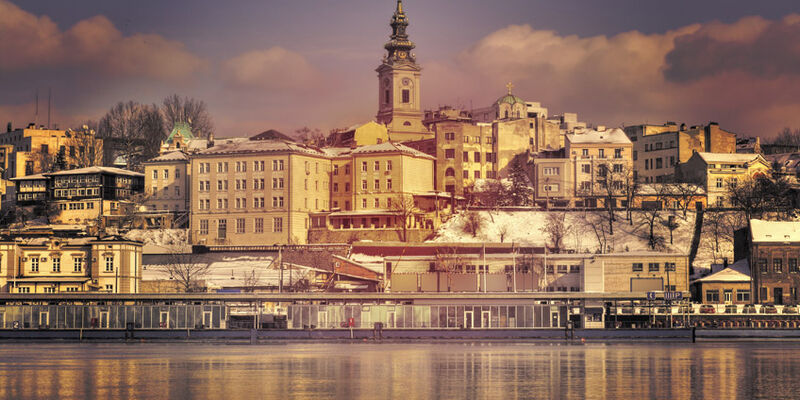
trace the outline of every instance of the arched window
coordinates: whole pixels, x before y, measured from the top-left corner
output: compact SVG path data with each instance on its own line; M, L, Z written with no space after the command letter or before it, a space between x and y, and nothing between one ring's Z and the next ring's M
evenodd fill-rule
M507 109L505 112L505 117L506 119L509 118L509 113Z
M411 126L411 123L408 121L406 121L402 124L405 126Z
M453 177L455 176L455 172L453 168L451 167L450 167L446 169L445 173L446 177Z

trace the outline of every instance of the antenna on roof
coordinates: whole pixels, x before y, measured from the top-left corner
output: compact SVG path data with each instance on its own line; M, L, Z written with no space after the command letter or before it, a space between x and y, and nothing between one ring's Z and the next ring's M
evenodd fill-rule
M50 86L48 89L48 103L47 124L47 128L50 129L51 127L51 118L50 120L51 115L52 95L52 90Z
M34 128L37 126L38 122L38 110L39 112L38 105L39 105L38 100L38 87L35 92L35 113L34 124Z

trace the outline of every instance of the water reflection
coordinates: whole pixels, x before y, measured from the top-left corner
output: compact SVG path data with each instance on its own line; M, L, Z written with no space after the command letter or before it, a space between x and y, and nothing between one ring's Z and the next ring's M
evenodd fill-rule
M800 390L800 381L794 379L800 372L800 343L625 343L573 345L530 343L480 343L308 344L292 343L260 346L187 344L7 344L0 346L0 398L33 399L70 398L197 398L201 399L246 398L314 399L323 398L371 399L378 398L580 398L603 399L632 398L794 398Z

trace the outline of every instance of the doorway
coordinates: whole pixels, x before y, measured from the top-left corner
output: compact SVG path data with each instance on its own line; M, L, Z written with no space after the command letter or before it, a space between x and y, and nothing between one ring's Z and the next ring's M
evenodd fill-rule
M467 329L472 329L474 325L474 315L473 311L465 311L464 314L464 328Z
M484 328L490 328L491 326L491 312L489 311L482 311L481 316L481 326Z
M210 311L204 311L203 316L203 327L206 328L211 328L212 326L212 312Z
M724 290L724 303L727 304L732 304L732 290Z
M773 291L774 297L774 303L777 305L782 305L783 303L783 293L782 288L778 287L775 287Z
M100 328L108 328L109 322L109 312L107 311L101 311L100 314Z
M49 322L49 313L48 311L44 311L39 313L39 326L42 327L47 327Z
M395 313L394 311L390 311L388 312L387 313L387 327L390 328L395 328Z
M168 312L166 311L162 311L160 312L159 323L159 327L162 328L169 328L169 323Z
M559 313L556 311L555 311L551 313L551 320L552 322L551 327L559 327Z

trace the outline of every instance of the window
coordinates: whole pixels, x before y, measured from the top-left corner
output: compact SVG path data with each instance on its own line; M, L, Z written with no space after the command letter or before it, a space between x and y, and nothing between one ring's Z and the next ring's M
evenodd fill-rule
M333 168L333 175L338 175L339 167L338 165L334 165Z
M361 171L363 172L367 172L367 162L365 161L364 160L361 164Z
M797 273L798 271L798 269L797 258L789 258L788 261L788 271L790 272Z
M737 290L736 292L736 296L737 302L745 302L749 303L750 301L750 290Z
M407 89L403 89L402 92L402 102L405 103L410 103L410 91Z
M717 178L716 181L716 188L723 188L723 179L721 178Z
M376 191L380 190L380 181L379 179L375 179L374 182L374 188Z
M760 258L758 261L760 273L767 273L768 271L767 263L767 259L765 258Z
M283 221L281 217L275 217L277 218L273 218L273 232L282 232L283 222L282 224Z
M228 172L228 163L226 162L218 162L217 165L217 172L220 173Z
M366 209L367 207L367 199L365 198L363 199L362 200L362 208Z
M474 162L481 162L481 153L479 152L474 152Z
M221 219L219 220L218 221L218 232L217 237L220 239L226 239L227 233L227 222L225 219Z
M783 272L782 263L782 258L774 258L773 261L773 271L776 273L781 273Z
M386 169L387 171L391 171L392 169L392 162L391 160L387 160L386 165Z
M208 235L208 220L207 220L203 219L205 220L200 220L200 226L199 230L200 235Z
M463 162L469 162L469 152L465 152L467 151L463 152L462 161Z
M706 302L709 303L719 303L720 298L719 295L719 290L707 290L706 293Z
M663 160L662 158L658 158L654 161L656 161L656 169L660 169L663 168Z
M345 192L350 192L350 183L348 182L349 183L345 183Z
M236 233L239 234L245 233L245 219L243 218L238 218L236 221Z
M158 172L157 170L153 170L153 180L158 180Z
M455 157L455 150L453 149L445 149L445 158L448 159L454 159Z
M350 164L346 164L345 167L345 175L350 175Z
M591 182L587 181L583 181L582 183L581 181L581 187L580 187L582 191L590 191L591 189Z
M465 135L463 137L463 142L465 143L469 143L469 136Z
M641 263L633 263L632 266L632 271L635 272L639 272L643 271L643 264Z
M446 132L445 135L445 140L450 141L454 140L455 138L455 133L453 132Z
M175 196L180 196L180 191L179 186L175 186L174 188L175 194Z
M391 191L392 189L392 179L387 179L386 184L386 189L387 191Z
M618 148L616 149L614 149L614 158L618 158L616 159L622 158L622 149Z
M604 149L599 149L598 152L598 157L601 158L605 158Z
M676 271L676 264L672 262L665 262L664 265L664 270L667 271L673 272Z
M52 271L55 272L61 272L61 259L57 257L54 257L52 260Z
M560 273L567 273L568 269L567 265L558 265L557 268L557 272Z
M165 180L169 178L169 170L164 170L163 176Z
M105 286L105 290L111 292L113 292L113 284L106 284Z
M284 205L284 198L281 196L277 196L279 197L274 197L272 198L273 208L282 208Z
M613 167L613 172L618 173L619 173L623 172L623 168L624 168L623 164L614 164Z
M649 263L648 265L648 269L650 272L659 271L660 266L659 263Z
M476 179L480 179L481 177L481 171L474 171L474 178Z
M584 173L588 174L591 173L591 168L590 164L582 164L581 167L581 172Z
M83 258L81 257L74 257L73 260L73 271L76 272L81 272L82 270L83 262Z
M543 175L548 176L559 175L560 169L559 167L546 167L544 168L543 169Z
M264 222L263 218L255 218L254 221L254 233L263 233L264 231L263 222Z
M589 156L589 152L588 149L582 149L582 155L583 157L587 157Z
M333 186L333 190L334 192L338 192L338 183L334 183Z
M108 272L113 272L114 270L114 260L113 256L106 256L105 259L105 271Z
M580 269L581 269L580 265L571 265L570 268L570 273L580 273Z
M32 257L31 260L31 272L39 272L39 263L40 259L37 257Z

